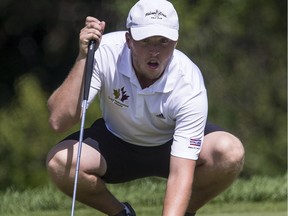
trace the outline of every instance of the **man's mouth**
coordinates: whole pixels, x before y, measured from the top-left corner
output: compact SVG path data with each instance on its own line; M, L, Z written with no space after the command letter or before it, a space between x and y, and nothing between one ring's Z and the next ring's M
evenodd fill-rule
M160 64L156 61L152 61L154 60L148 62L149 67L154 69L158 67L159 65Z

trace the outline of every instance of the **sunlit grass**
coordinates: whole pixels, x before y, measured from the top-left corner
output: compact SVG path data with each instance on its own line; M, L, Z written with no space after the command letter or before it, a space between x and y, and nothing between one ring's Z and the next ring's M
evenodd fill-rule
M287 198L287 175L277 178L257 177L248 180L239 179L226 191L199 211L199 215L211 215L216 216L217 214L222 215L226 213L234 216L238 215L257 215L256 212L262 212L261 216L273 212L273 216L277 215L282 216L287 210L286 200ZM38 216L68 215L71 210L71 199L60 192L53 186L49 185L44 187L25 190L21 192L14 189L8 189L0 195L0 215L7 216L11 215L26 216ZM157 178L147 178L123 184L111 185L107 185L113 194L120 200L130 202L137 212L138 216L156 216L161 214L163 198L165 191L165 181ZM77 216L104 215L90 208L82 204L77 203L75 208L77 212Z

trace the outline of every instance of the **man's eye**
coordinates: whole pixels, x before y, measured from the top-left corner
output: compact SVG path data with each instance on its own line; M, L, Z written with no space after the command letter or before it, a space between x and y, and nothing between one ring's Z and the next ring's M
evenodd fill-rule
M166 38L162 38L161 41L162 44L168 44L170 40Z
M144 39L142 40L141 41L141 42L146 43L150 42L149 41L149 39Z
M140 40L139 43L141 46L147 46L149 44L149 40L147 39L142 39L144 40Z

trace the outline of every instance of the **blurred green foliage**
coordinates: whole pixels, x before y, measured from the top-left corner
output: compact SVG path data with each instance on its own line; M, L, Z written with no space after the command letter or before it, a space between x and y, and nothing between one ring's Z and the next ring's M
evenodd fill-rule
M242 176L265 175L273 176L286 173L287 169L287 73L287 1L261 0L221 0L217 1L203 0L173 0L180 19L180 38L177 47L188 55L200 68L204 76L209 98L209 120L226 128L241 139L246 148L246 161ZM56 134L51 131L48 124L48 112L46 104L49 95L62 81L72 65L78 49L78 35L87 15L93 15L107 22L106 32L117 30L124 30L127 13L136 0L78 1L26 1L6 0L0 2L0 27L4 30L0 32L0 69L1 73L0 90L0 138L0 190L12 185L19 188L32 187L48 182L45 167L45 157L51 147L69 133L79 129L79 124L64 134ZM101 115L96 102L87 112L87 125ZM14 90L13 99L9 91L12 74L17 74L13 78ZM23 20L18 15L17 10L22 10ZM23 2L27 2L27 7L23 7ZM48 10L56 13L43 12Z
M16 86L17 98L9 105L10 106L0 110L1 121L0 128L1 139L0 160L0 177L1 187L7 186L11 183L20 186L34 185L45 179L44 159L48 149L47 142L51 137L47 122L48 114L45 104L46 96L41 89L37 80L31 76L25 76L17 82Z
M70 133L80 129L80 124L76 125L70 130L62 134L57 134L52 131L48 123L48 112L46 104L48 97L46 93L42 90L39 80L30 74L26 74L18 79L15 85L16 89L16 96L8 107L0 109L0 135L1 139L0 144L0 190L10 186L14 186L21 189L38 186L47 183L47 174L45 166L46 156L50 149L54 145ZM98 108L98 100L89 107L87 114L86 126L92 125L93 119L99 118L101 114Z
M209 119L229 129L243 141L247 152L246 156L245 175L252 175L256 173L272 175L286 171L287 135L287 85L286 56L287 40L286 1L262 0L234 0L229 1L225 0L215 1L204 0L195 2L195 4L187 5L177 2L180 7L180 18L182 22L181 37L179 47L193 59L200 68L205 78L209 97Z

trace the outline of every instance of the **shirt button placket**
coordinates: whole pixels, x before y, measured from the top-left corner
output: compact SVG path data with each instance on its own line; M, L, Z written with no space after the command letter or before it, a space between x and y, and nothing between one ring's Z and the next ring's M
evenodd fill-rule
M141 94L137 94L136 105L136 117L139 118L143 118L144 112L143 114L144 110L144 96Z

